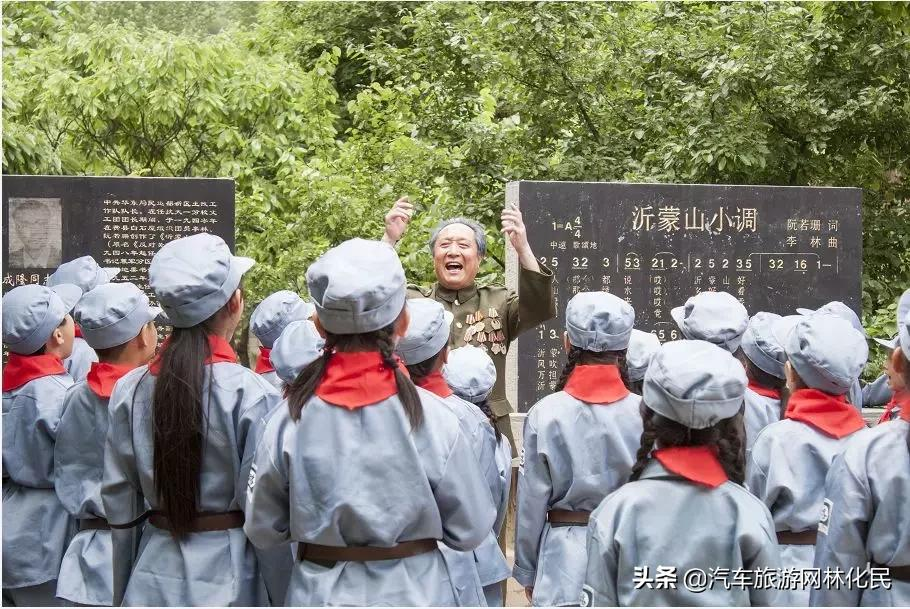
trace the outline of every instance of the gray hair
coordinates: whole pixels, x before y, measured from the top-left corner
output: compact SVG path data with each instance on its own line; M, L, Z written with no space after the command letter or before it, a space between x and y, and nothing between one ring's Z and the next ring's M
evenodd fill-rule
M434 229L429 240L429 247L432 254L439 233L448 226L455 224L462 224L468 226L474 232L475 240L479 256L483 258L486 254L487 248L486 238L483 226L474 220L462 217L456 217L441 221Z

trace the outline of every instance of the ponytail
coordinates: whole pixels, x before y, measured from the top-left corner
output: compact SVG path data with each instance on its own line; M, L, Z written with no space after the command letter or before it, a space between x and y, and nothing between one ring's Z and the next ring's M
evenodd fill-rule
M421 402L415 386L405 373L401 371L394 353L393 337L394 333L394 324L375 331L361 334L345 335L334 334L327 332L322 356L305 367L292 382L285 387L284 393L287 400L290 416L295 421L299 420L302 410L313 395L323 377L327 364L336 350L356 349L361 350L378 350L386 367L393 371L397 388L397 394L413 429L419 428L422 423L423 414Z
M154 432L153 451L154 484L162 509L167 514L173 536L179 539L187 534L197 513L205 428L205 419L203 409L203 391L206 359L210 356L207 327L204 323L188 328L174 328L159 357L160 367L153 389L152 404Z

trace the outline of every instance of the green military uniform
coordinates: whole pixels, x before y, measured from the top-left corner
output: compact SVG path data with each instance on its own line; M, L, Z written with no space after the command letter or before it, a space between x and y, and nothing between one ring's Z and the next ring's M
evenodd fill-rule
M515 453L515 445L508 416L513 410L505 397L505 371L506 353L512 341L522 333L554 317L556 313L552 288L553 272L541 264L541 273L521 268L519 275L519 288L517 293L500 286L479 287L475 284L457 291L445 288L437 282L427 289L409 285L408 297L425 297L435 299L454 315L449 340L450 350L468 344L484 347L495 363L497 374L497 379L489 400L490 407L497 419L497 427L509 438Z

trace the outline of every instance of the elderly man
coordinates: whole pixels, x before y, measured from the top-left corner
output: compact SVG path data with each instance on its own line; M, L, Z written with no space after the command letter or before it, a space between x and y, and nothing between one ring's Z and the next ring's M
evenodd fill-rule
M552 289L553 272L536 260L527 239L526 230L519 209L506 209L501 214L502 233L507 235L518 256L520 266L518 294L501 286L477 286L475 280L481 262L486 254L486 238L483 227L475 221L464 218L446 219L437 226L430 237L429 246L432 253L437 281L427 289L409 285L408 297L428 297L437 300L454 316L449 339L449 348L455 348L470 344L486 349L496 365L497 379L488 403L497 418L497 427L511 440L514 454L515 446L508 415L513 411L505 396L505 360L509 345L520 334L555 316L555 306ZM397 201L385 217L385 234L382 239L393 246L402 238L414 210L413 205L404 197Z

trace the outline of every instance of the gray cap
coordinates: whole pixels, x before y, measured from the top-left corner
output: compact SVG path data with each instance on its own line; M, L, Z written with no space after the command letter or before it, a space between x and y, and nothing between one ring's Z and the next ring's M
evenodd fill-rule
M818 313L835 315L849 322L853 328L865 336L867 336L859 317L850 307L839 301L832 301L815 310L804 308L796 308L797 313L804 316Z
M496 369L493 361L486 351L473 345L467 345L453 350L449 353L447 362L443 369L443 375L447 383L456 395L473 403L483 402L491 393L497 377Z
M448 343L453 316L451 312L445 310L443 306L437 301L425 298L407 300L409 323L406 335L399 340L396 350L406 365L418 364L427 360L439 353Z
M875 342L887 348L892 350L900 344L900 334L902 330L902 323L907 314L910 314L910 288L901 295L897 305L896 317L898 333L893 338L889 339L874 338Z
M375 331L390 325L398 318L405 305L406 290L405 275L400 261L394 249L385 242L351 239L327 251L311 265L307 271L308 290L315 304L318 317L323 328L334 334L358 334Z
M630 339L626 356L627 369L629 380L635 382L639 381L643 379L648 368L650 361L661 346L659 339L655 335L651 333L633 329Z
M72 284L78 286L86 293L101 285L109 283L121 270L115 267L100 267L92 256L82 256L59 266L46 280L46 286L51 287L62 284Z
M688 299L685 305L671 309L671 315L686 338L694 340L703 340L719 346L732 353L739 348L742 336L746 329L749 317L746 309L735 297L726 292L716 292L706 291Z
M868 348L864 336L854 329L852 325L842 318L831 314L814 314L802 318L795 326L783 344L791 365L803 381L810 387L834 395L842 395L849 391L862 372L868 358Z
M770 312L761 311L756 313L750 318L748 326L742 338L741 347L750 361L763 371L781 379L785 378L784 367L787 359L782 342L778 340L774 332L775 325L779 323L782 318L778 315Z
M148 297L134 284L127 282L101 284L83 296L75 310L75 316L81 327L84 340L94 349L105 349L121 345L136 337L147 323L154 320L161 312L160 308L150 306Z
M233 256L225 242L220 237L207 233L200 233L191 236L174 240L164 245L153 257L149 269L149 282L163 310L162 322L180 328L192 327L208 319L226 304L240 284L243 275L256 263L250 258Z
M635 319L634 309L625 301L612 294L605 292L580 292L570 299L566 308L566 326L569 342L575 347L595 352L627 350Z
M82 291L78 286L71 284L60 284L50 287L32 284L15 287L2 297L2 322L3 342L13 354L28 355L34 353L42 347L83 295Z
M703 429L736 415L742 406L747 385L747 378L742 364L729 352L711 343L698 340L680 340L665 343L653 358L646 374L643 386L643 400L648 407L659 414L692 429Z
M309 318L316 309L313 305L304 301L297 293L287 290L283 290L274 293L265 298L254 310L250 319L250 328L253 333L266 348L271 348L285 327L291 322Z
M285 328L274 343L270 355L270 361L280 379L286 383L292 382L306 366L322 356L325 341L319 334L313 322L305 319L291 322Z

